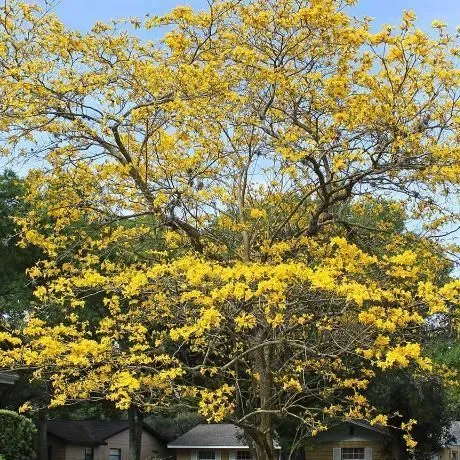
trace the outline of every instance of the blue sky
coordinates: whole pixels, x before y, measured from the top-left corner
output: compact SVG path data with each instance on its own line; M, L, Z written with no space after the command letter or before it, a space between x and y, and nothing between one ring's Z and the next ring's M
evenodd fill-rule
M54 10L65 24L73 28L85 30L98 20L107 21L114 18L133 16L143 17L147 13L154 15L164 13L178 5L188 4L195 8L206 8L206 0L61 0ZM449 24L451 30L455 30L456 25L460 25L460 0L362 0L352 10L354 15L375 17L375 24L398 24L402 13L406 9L412 9L417 13L419 26L424 29L429 28L433 19L443 19Z

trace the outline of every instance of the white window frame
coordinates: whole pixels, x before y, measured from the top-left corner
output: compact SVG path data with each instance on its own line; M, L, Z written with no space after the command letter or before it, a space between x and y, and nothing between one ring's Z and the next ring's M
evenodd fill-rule
M221 452L220 450L212 449L207 449L201 448L203 449L198 449L192 450L191 455L191 460L199 460L199 452L214 452L215 458L215 460L221 460Z
M237 460L239 451L240 452L245 452L250 453L249 449L246 449L241 448L237 449L233 449L229 451L229 460Z
M365 460L365 448L363 447L343 447L345 448L341 448L341 460ZM346 450L347 458L344 457L344 456ZM358 456L358 452L359 450L359 454ZM347 452L350 451L352 452ZM352 456L349 455L351 454Z
M123 459L122 458L122 449L120 448L109 448L109 459L112 460L112 456L111 451L114 450L118 451L119 455L119 460Z
M353 447L349 446L351 447L345 447L345 449L350 448L363 448L364 450L364 460L372 460L372 448L368 447L363 447L359 446ZM344 449L339 447L337 448L333 448L333 460L342 460L342 449Z

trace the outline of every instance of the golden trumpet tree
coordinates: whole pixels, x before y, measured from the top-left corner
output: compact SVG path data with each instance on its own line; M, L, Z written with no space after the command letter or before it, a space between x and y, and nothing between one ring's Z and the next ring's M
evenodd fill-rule
M21 332L4 325L0 335L4 350L0 363L4 367L28 366L51 379L55 405L71 400L105 397L121 408L134 406L156 411L175 401L195 406L210 420L233 419L245 429L258 459L273 458L273 427L279 417L293 417L309 432L323 431L331 418L364 417L384 424L385 415L375 413L366 400L366 388L378 369L412 366L428 373L433 365L423 354L419 336L431 314L450 314L458 304L460 281L444 276L451 266L438 236L458 218L456 203L460 168L458 40L437 20L434 35L415 28L415 14L406 11L400 25L372 32L369 19L353 19L346 12L352 1L328 0L212 1L205 12L179 6L166 16L127 21L147 29L166 27L162 40L142 42L118 23L97 24L87 34L67 29L57 18L31 5L12 1L0 9L0 128L3 152L38 159L40 167L30 171L28 198L32 210L20 220L25 244L38 245L47 256L28 273L37 284L36 295L41 304ZM412 231L392 225L391 212L412 223ZM48 311L61 315L57 324L46 320Z

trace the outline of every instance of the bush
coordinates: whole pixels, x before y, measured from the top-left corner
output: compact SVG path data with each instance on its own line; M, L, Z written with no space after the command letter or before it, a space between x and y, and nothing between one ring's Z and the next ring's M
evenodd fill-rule
M0 410L0 459L9 460L30 460L35 458L34 443L35 427L31 420L14 412L6 410Z

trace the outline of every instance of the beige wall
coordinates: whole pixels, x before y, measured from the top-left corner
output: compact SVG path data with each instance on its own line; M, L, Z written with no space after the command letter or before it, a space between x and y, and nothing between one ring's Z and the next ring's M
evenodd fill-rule
M171 453L166 447L163 443L159 442L157 438L145 431L143 433L142 440L141 459L148 458L153 455L163 458L171 457Z
M52 441L48 441L48 445L53 445L52 460L84 460L85 447L81 446L71 445L66 445L62 443L57 443ZM105 457L105 451L102 449L104 446L94 448L94 460L108 460L108 452Z
M176 449L175 452L176 460L190 460L191 456L190 457L190 452L189 450L181 449L180 450Z
M99 446L94 448L94 460L109 460L109 448L115 448L121 449L121 456L122 460L128 460L129 456L129 430L126 430L108 439L106 445ZM85 446L65 445L58 440L50 439L48 444L53 446L53 455L52 460L84 460L84 456ZM162 457L166 457L171 455L166 449L164 445L159 442L154 436L144 430L142 436L141 460L145 460L155 455Z
M368 441L342 441L338 442L327 442L316 445L311 448L306 450L305 459L308 460L333 460L333 448L346 448L355 447L372 448L372 460L392 460L392 456L391 452L387 452L383 443L384 442Z
M65 460L84 460L84 457L85 447L80 446L68 445L66 449L66 456Z
M174 454L176 458L176 460L191 460L191 449L174 449ZM219 449L221 453L221 460L229 460L229 450L225 450ZM172 449L169 450L172 451Z
M156 438L146 431L144 430L142 436L141 459L144 460L154 455L162 456L166 457L168 455L165 448ZM105 458L100 460L105 460L109 458L109 448L119 448L122 452L122 460L128 460L129 456L129 430L126 430L112 437L107 440L107 446L101 446L101 448L105 448Z
M453 460L453 456L452 453L456 453L457 455L457 460L460 460L460 446L448 446L450 447L443 448L438 454L438 459L441 460Z

